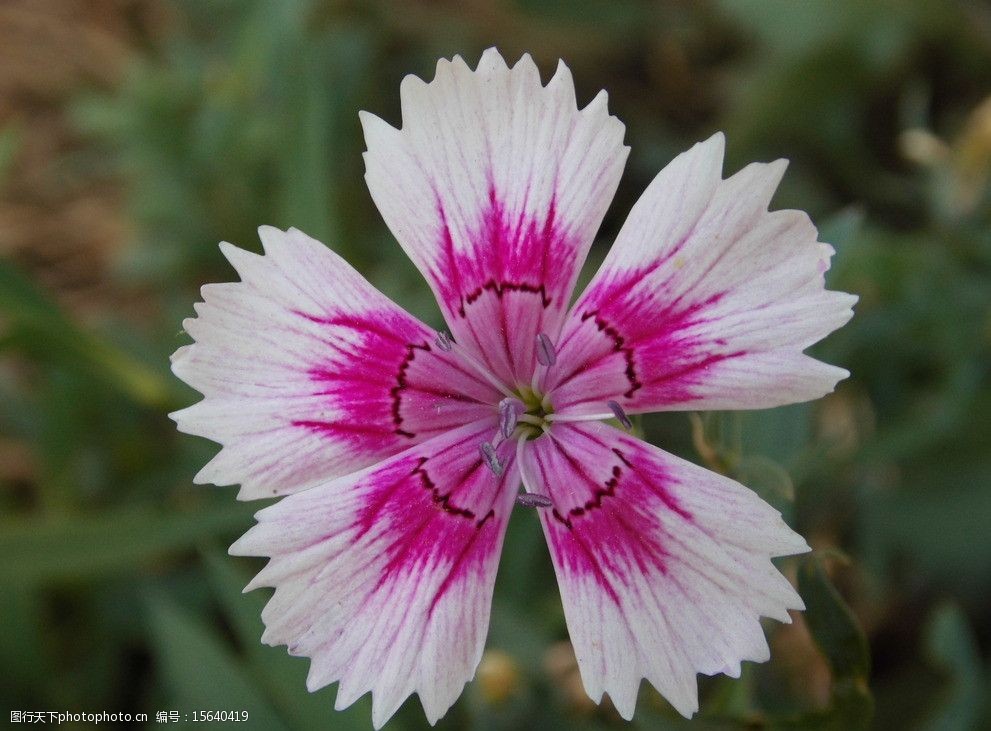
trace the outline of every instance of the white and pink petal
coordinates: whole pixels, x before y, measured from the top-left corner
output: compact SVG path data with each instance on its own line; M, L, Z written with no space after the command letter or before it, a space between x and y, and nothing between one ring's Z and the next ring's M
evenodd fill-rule
M696 673L739 675L741 661L767 661L768 648L759 620L762 615L789 623L788 610L804 609L801 599L769 559L809 550L804 540L787 527L780 514L744 486L678 458L601 423L555 424L548 435L528 443L518 463L528 487L549 497L554 507L542 512L542 521L558 579L569 631L586 691L597 702L606 692L624 719L633 716L640 680L644 677L681 713L689 718L698 708Z
M266 253L263 257L223 243L222 250L241 276L241 282L204 285L196 317L185 320L184 328L196 341L173 354L172 371L206 397L197 404L172 414L181 431L206 437L224 445L220 452L196 477L195 481L242 485L239 497L249 499L289 493L364 467L454 427L493 414L498 392L453 356L435 347L436 334L378 292L338 255L297 230L259 229Z
M498 452L504 468L498 478L480 458L479 445L497 428L494 419L470 425L412 448L376 466L287 497L257 514L258 524L231 547L231 554L272 557L246 590L271 585L276 591L264 610L264 643L288 645L292 654L312 658L307 684L311 691L339 681L336 707L342 710L370 690L373 702L373 724L379 729L410 694L417 693L432 724L454 703L479 664L487 631L498 558L519 480L511 445L505 442Z
M390 230L429 282L456 339L472 351L508 386L527 381L535 364L534 337L543 331L556 339L579 270L618 184L628 150L622 143L624 126L607 112L604 91L582 110L577 108L571 74L562 62L547 86L542 86L538 68L527 54L510 69L495 49L488 49L473 72L460 57L438 62L435 78L429 84L411 75L402 81L402 128L397 130L373 115L362 113L366 142L366 178L370 191Z
M833 249L817 241L817 231L805 213L791 210L768 212L769 202L785 168L784 161L751 165L722 181L723 137L719 134L676 158L657 177L636 204L603 265L572 310L559 346L559 359L568 366L549 372L544 387L555 390L555 408L576 413L601 411L601 402L614 399L632 413L656 410L763 408L813 399L828 393L848 372L805 356L802 351L849 320L856 296L824 289L824 277Z

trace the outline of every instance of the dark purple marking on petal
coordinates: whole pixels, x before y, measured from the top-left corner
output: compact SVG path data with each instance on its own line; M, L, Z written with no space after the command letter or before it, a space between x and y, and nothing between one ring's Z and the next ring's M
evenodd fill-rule
M407 372L416 357L417 351L430 352L431 348L427 343L406 343L404 353L393 377L394 385L388 389L390 400L390 413L393 426L392 434L409 439L414 439L417 435L403 427L404 420L401 412L403 391L408 388ZM340 380L353 387L356 383L373 390L382 386L381 380L370 380L355 373L349 373L344 377L325 367L311 370L311 376L322 381ZM360 433L360 428L350 425L340 425L353 433ZM360 403L368 399L352 398L351 403ZM342 399L342 405L347 406L348 402ZM328 427L327 432L336 431ZM360 414L356 414L357 418L360 422ZM360 368L361 362L354 365Z
M544 285L512 281L490 279L470 293L461 296L460 304L457 311L461 317L466 317L466 305L471 305L481 297L484 292L492 292L501 300L505 292L520 292L540 295L541 306L545 309L551 305L552 301L548 296Z
M553 501L546 496L534 493L526 492L516 495L516 503L524 507L541 508L553 507Z
M719 291L699 302L687 304L679 297L662 304L655 295L648 297L632 294L624 289L626 278L619 277L596 286L583 295L580 313L563 338L558 350L566 354L587 335L580 326L587 322L608 339L604 347L573 363L568 373L555 381L555 388L574 381L575 390L561 401L562 405L608 399L620 395L638 405L645 399L652 403L688 401L695 397L697 385L703 381L713 365L748 354L741 350L726 352L726 341L711 334L720 315L713 314L715 307L727 294ZM618 394L620 383L612 384L610 391L599 393L583 392L580 385L584 373L592 371L613 354L619 354L623 361L613 366L618 377L620 366L628 387ZM707 334L696 334L702 325Z
M580 246L565 222L559 220L556 200L552 199L540 210L530 210L524 205L518 210L509 210L494 185L490 183L487 207L480 213L478 221L457 221L434 191L438 221L439 257L431 267L430 277L446 314L459 320L451 324L455 336L470 346L472 340L478 347L484 364L504 379L530 379L531 358L517 360L521 352L520 342L528 352L536 332L541 330L557 332L571 294ZM536 314L520 318L520 311L536 310ZM494 303L475 304L491 296ZM501 332L501 340L490 335Z
M375 421L385 414L366 414L364 419L357 404L375 403L377 395L388 393L390 401L389 417L393 425L392 434L412 440L417 435L404 427L401 411L402 392L408 387L407 372L418 351L430 352L429 343L414 341L420 334L404 320L390 313L372 313L365 315L340 314L320 316L297 312L301 316L315 323L352 330L362 339L359 343L347 346L338 345L345 358L315 367L309 372L312 379L329 387L323 393L336 397L338 407L350 412L343 424L331 424L315 421L300 424L315 428L319 423L322 431L338 434L350 433L357 434L363 433L359 424ZM389 359L397 356L399 361L391 378L381 371L387 371ZM389 388L384 387L391 381L394 385Z
M326 344L326 354L307 371L314 388L308 395L326 397L328 406L336 414L332 419L322 418L317 404L314 417L299 420L296 425L326 434L339 440L345 440L356 453L376 455L386 451L396 452L413 440L418 440L465 422L449 421L458 417L439 417L440 411L426 413L424 405L432 400L459 405L451 414L461 413L468 404L482 405L478 398L461 392L458 385L467 380L477 382L479 376L444 357L442 350L429 345L429 332L401 311L378 310L357 314L336 314L315 315L302 312L295 313L311 322L327 326L326 330L308 334ZM451 378L444 377L447 368L451 368Z
M430 352L430 346L425 343L419 345L410 343L407 347L406 353L398 369L396 376L396 385L389 390L392 400L391 412L396 434L411 439L415 438L415 434L402 428L403 422L401 411L402 392L408 387L407 372L416 355L417 349L426 352Z
M500 298L503 291L519 291L540 293L544 307L550 307L561 284L570 283L576 256L575 249L570 237L558 220L555 199L551 200L546 210L529 212L525 208L512 215L506 208L494 186L490 184L488 207L482 214L476 229L468 234L472 250L457 250L443 203L435 191L435 203L440 225L441 251L440 272L445 276L437 283L442 287L449 302L466 299L473 294L477 297L483 290L496 291Z
M667 575L672 554L680 548L672 540L667 527L673 516L692 523L696 520L675 498L675 488L684 486L664 455L656 453L647 445L600 423L561 424L552 440L534 442L533 451L538 478L548 485L557 508L542 516L551 552L558 570L570 577L586 577L594 582L618 605L622 605L623 588L631 588L652 571ZM570 500L574 506L568 510L561 505Z
M566 518L555 508L553 512L554 518L571 530L573 526L573 518L580 518L593 511L602 508L604 498L616 498L616 489L624 475L628 472L637 472L626 456L616 447L612 451L621 464L614 465L611 472L611 477L604 482L604 487L594 489L592 498L581 505L571 508ZM687 520L692 520L691 514L684 510L663 487L648 482L654 494L658 495L668 508ZM568 452L562 452L577 474L581 476L585 482L592 483L592 479L582 464L578 463ZM637 474L641 481L645 478L641 475Z
M402 512L402 500L399 496L403 489L409 487L411 477L430 495L430 503L445 513L454 517L476 522L476 527L480 528L491 516L491 510L480 520L476 520L476 512L453 502L450 492L444 493L439 489L427 470L430 457L418 457L410 470L399 469L395 475L389 477L386 486L375 491L374 499L367 504L359 516L360 529L359 538L369 531L383 516L383 512L390 508ZM474 474L483 464L482 460L477 460L452 482L456 487L472 479Z
M619 585L630 586L642 575L654 570L666 575L670 551L666 543L664 530L658 516L659 501L690 521L692 517L673 501L665 486L669 477L661 470L648 469L660 465L645 465L649 472L641 473L620 449L611 450L617 461L603 487L595 487L592 498L563 515L556 509L549 513L545 522L550 529L548 539L557 565L572 573L591 577L617 605L621 604ZM583 471L582 482L588 479L587 473Z
M589 311L581 314L581 322L594 318L594 323L598 330L611 339L613 343L613 351L622 353L625 363L624 373L630 386L623 395L627 398L631 398L643 385L638 376L635 364L634 349L625 345L626 340L619 331L605 320L597 315L597 311Z
M448 493L441 493L433 482L424 466L428 461L428 457L421 457L411 474L418 476L422 483L424 488L430 491L432 502L446 512L452 515L470 520L474 520L476 516L474 512L470 509L457 506L451 502L451 495Z
M499 515L498 501L505 483L491 479L480 458L469 457L471 446L478 437L477 433L443 445L436 454L393 459L361 478L356 487L366 497L354 524L356 542L375 529L377 546L385 561L373 591L381 589L402 575L421 576L430 571L443 570L442 579L433 597L428 614L455 584L486 568L492 554L500 545L505 515ZM437 461L434 476L429 473L433 459Z

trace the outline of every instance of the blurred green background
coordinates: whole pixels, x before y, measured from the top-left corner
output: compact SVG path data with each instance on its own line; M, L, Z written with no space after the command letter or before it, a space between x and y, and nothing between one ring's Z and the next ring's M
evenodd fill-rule
M823 0L634 2L630 0L544 0L377 2L205 0L6 0L0 4L0 702L0 711L116 711L154 713L249 709L252 729L369 729L368 698L343 714L332 711L334 689L305 692L306 661L260 644L262 592L238 593L259 563L225 556L226 546L246 529L260 504L238 504L234 488L194 487L190 479L217 447L177 433L165 413L199 398L170 375L167 356L188 338L179 331L203 283L235 278L215 245L222 239L258 250L257 225L297 226L333 246L387 293L429 322L439 324L436 306L375 211L363 181L359 108L399 123L399 82L407 72L430 78L436 58L461 53L473 66L483 48L497 44L509 59L529 50L548 79L559 56L571 65L582 104L603 87L626 129L631 159L589 265L600 259L632 204L656 172L676 153L720 128L728 133L728 171L751 160L792 159L775 206L807 209L837 251L829 286L861 295L855 319L814 351L854 375L821 402L760 412L646 418L640 426L652 442L737 477L778 506L817 550L813 558L781 562L810 607L791 627L769 624L773 661L746 668L742 680L702 679L702 714L689 724L644 686L633 727L647 729L971 729L991 727L991 197L991 6L984 2ZM487 652L477 678L439 726L445 729L625 729L610 706L593 707L582 694L547 553L533 512L516 511L500 571ZM391 730L427 727L415 699L387 726Z

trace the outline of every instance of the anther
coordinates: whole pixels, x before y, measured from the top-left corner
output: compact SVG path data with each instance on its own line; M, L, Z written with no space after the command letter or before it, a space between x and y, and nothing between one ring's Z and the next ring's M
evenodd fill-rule
M497 476L501 476L503 471L503 467L498 458L494 446L488 442L483 442L479 448L480 453L483 460L492 472Z
M616 400L609 400L607 405L617 420L628 430L632 429L633 425L631 421L622 406Z
M451 352L453 348L453 344L451 339L447 332L443 331L439 331L435 340L436 347L445 352Z
M536 356L539 363L544 366L552 366L556 361L556 355L553 344L548 336L544 333L539 333L536 337Z
M535 493L525 492L516 495L516 503L522 506L537 508L545 508L552 507L553 503L548 497Z
M518 399L506 397L499 402L500 430L504 438L509 439L512 435L518 421L519 416L522 411L522 404Z

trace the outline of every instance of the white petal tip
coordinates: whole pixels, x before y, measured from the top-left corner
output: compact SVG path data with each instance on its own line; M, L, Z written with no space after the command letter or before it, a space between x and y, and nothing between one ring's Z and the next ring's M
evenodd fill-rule
M192 480L193 484L200 485L210 485L215 484L212 478L208 475L204 475L202 470L195 475Z
M337 693L334 705L335 711L344 711L360 698L367 691L354 692L349 688L344 685L344 680L338 684Z
M790 160L786 158L779 158L767 164L770 171L778 175L779 177L784 174L790 163Z
M261 499L269 499L277 497L286 493L268 487L250 486L242 483L236 495L236 500L244 502Z
M721 670L720 672L730 678L738 679L741 674L742 668L740 663L735 663L737 664L728 665Z
M185 345L180 347L170 355L170 363L174 369L174 367L189 357L190 353L190 345ZM189 323L196 318L187 318L183 320L182 325L183 330L188 330Z
M359 122L361 124L367 147L372 144L372 140L396 134L400 131L375 114L365 111L359 111Z
M608 93L604 90L600 90L592 100L581 110L581 114L592 117L600 114L604 116L608 114Z
M694 698L674 700L666 698L673 709L686 719L691 720L698 711L699 707L697 696ZM694 677L691 682L695 686Z
M400 81L400 95L405 104L406 97L413 93L417 93L427 86L427 82L414 74L408 74Z
M221 451L198 472L193 477L193 483L199 485L215 485L219 487L228 486L233 484L237 481L226 481L216 468L215 463L223 453L223 448ZM178 427L182 432L198 435L198 431L194 425L186 421Z
M636 693L630 699L628 693L624 693L625 698L614 697L610 692L609 698L613 706L621 717L627 721L631 721L635 715L636 705ZM639 682L637 685L637 693L639 690ZM599 701L601 704L601 696Z
M265 573L264 570L250 580L242 590L242 594L247 594L257 589L271 586L264 577ZM233 545L228 551L230 555L239 555L232 553Z
M291 230L288 232L270 225L263 225L258 227L257 231L264 250L266 254L271 254L280 244L284 243Z
M718 131L706 139L696 144L692 149L697 149L701 153L706 153L715 157L721 162L725 155L726 137L722 131Z
M253 553L246 542L247 534L244 535L228 547L228 554L232 556L254 556L258 554ZM247 585L250 587L254 583L255 579L254 579ZM244 591L248 591L247 587Z
M327 685L327 683L323 681L312 672L312 664L311 666L311 672L308 674L305 682L306 688L309 693L314 693ZM335 710L344 710L339 708Z
M483 70L483 67L493 69L508 69L506 62L496 46L488 47L482 54L478 66L479 71Z
M438 721L446 714L450 706L440 708L434 703L426 701L422 693L417 693L426 719L430 726L435 726Z
M529 52L523 54L511 68L515 71L519 70L529 73L537 73L539 77L539 70L533 58Z

